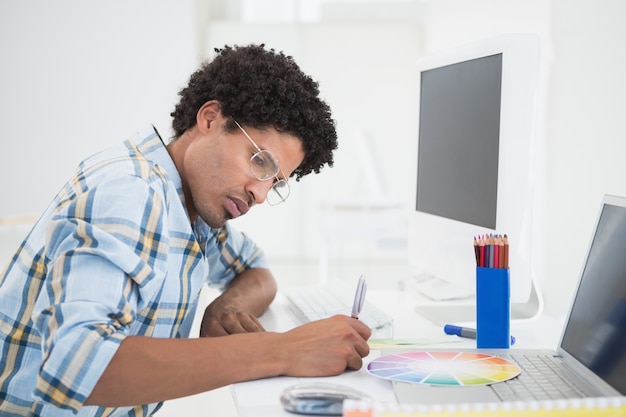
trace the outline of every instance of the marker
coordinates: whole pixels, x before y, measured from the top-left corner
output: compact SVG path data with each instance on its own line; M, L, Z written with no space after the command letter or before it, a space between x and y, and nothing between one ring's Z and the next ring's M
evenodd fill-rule
M364 275L361 275L358 282L356 291L352 310L351 315L352 318L358 319L360 313L364 304L365 297L367 285Z
M444 325L444 333L451 335L455 335L471 339L476 339L476 329L472 328L459 326L448 324ZM511 345L514 345L516 340L514 336L511 335Z

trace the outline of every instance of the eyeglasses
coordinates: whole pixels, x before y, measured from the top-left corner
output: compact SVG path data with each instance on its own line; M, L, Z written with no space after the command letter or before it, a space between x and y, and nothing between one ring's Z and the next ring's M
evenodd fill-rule
M258 180L263 181L274 179L274 182L266 198L269 205L276 205L285 201L288 197L290 193L290 188L287 180L284 174L280 168L275 156L270 151L261 149L235 119L232 120L253 145L257 151L250 159L250 168L252 173ZM284 178L282 179L277 176L280 172Z

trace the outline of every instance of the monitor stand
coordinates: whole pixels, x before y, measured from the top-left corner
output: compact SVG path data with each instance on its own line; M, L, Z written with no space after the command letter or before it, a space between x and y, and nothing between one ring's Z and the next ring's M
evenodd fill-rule
M476 322L476 308L475 303L469 304L461 304L458 302L446 301L442 301L435 304L418 305L415 309L416 313L428 320L438 325L444 325L449 323L472 322ZM544 306L543 298L539 287L534 277L531 283L531 293L528 301L524 303L511 303L511 321L532 321L542 314Z

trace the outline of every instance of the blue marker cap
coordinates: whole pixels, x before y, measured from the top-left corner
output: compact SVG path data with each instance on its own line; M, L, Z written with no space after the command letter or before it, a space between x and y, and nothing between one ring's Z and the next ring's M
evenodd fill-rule
M444 327L444 333L451 335L456 335L462 337L473 339L476 339L476 329L468 327L459 326L450 324L446 324ZM516 341L515 337L511 335L511 345L514 345Z

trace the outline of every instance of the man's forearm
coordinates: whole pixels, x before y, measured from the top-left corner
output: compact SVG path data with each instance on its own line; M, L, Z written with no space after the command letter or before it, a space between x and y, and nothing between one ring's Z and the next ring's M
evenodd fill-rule
M367 340L371 334L371 330L360 321L346 316L338 315L331 318L312 322L283 333L261 332L235 334L224 337L213 337L190 339L171 339L130 336L123 341L87 400L85 404L115 407L152 403L194 394L238 382L280 375L301 376L323 376L336 375L347 369L359 369L362 365L362 360L369 352Z
M209 304L205 310L200 329L200 337L223 336L229 334L265 331L258 317L265 312L275 296L277 290L276 283L270 271L266 269L255 268L244 271L232 281L224 292Z
M235 305L243 309L246 309L258 317L266 310L275 297L277 290L277 285L273 276L269 270L260 268L253 268L245 271L235 278L220 297L223 299L224 304Z
M136 336L129 337L124 340L85 404L116 407L151 403L195 394L240 381L281 374L283 370L277 353L261 347L272 345L264 337L276 337L276 334L260 333L250 333L219 338L181 339L164 339ZM250 346L257 346L254 356L249 354Z

